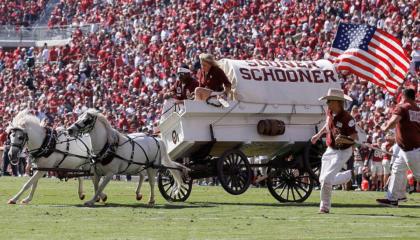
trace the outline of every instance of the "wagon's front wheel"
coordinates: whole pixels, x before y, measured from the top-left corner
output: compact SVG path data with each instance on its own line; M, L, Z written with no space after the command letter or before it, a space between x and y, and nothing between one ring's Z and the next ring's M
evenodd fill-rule
M183 202L187 200L191 193L193 180L191 179L183 180L183 183L177 193L176 190L176 183L174 178L171 172L167 169L163 169L159 170L157 179L159 191L166 200L172 202Z
M268 176L267 181L267 186L272 196L281 202L304 202L310 195L312 191L313 187L313 180L308 172L302 170L291 168L268 168L267 172Z
M219 159L217 163L217 171L219 180L223 188L229 193L234 195L238 195L243 193L247 190L250 185L252 176L252 171L247 158L240 150L230 150L225 153Z

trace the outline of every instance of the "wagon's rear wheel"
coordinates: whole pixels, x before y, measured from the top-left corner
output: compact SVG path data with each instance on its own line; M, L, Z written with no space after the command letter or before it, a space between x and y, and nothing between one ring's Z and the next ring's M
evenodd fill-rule
M190 195L192 188L192 184L193 180L191 179L183 179L183 184L182 184L180 189L179 189L178 193L175 192L176 184L175 180L171 172L167 169L163 169L159 170L157 179L158 185L159 190L161 194L167 201L174 202L183 202L187 200Z
M308 172L301 170L293 168L271 168L269 167L267 171L268 176L267 181L267 186L272 196L281 202L304 202L310 195L312 191L313 187L313 180L310 176Z
M223 188L229 193L234 195L238 195L243 193L247 190L250 185L252 176L252 172L247 157L239 150L229 150L220 157L217 163L217 171L219 180Z

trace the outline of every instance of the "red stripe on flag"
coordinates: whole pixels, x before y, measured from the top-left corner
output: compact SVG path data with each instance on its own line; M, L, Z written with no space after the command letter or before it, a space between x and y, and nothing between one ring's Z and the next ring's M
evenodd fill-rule
M410 62L410 58L408 57L409 55L403 47L401 47L402 45L401 41L399 39L385 31L381 29L377 29L376 31L388 38L392 41L399 46L399 49L403 55L403 58L407 61L408 65Z
M335 52L333 49L330 54L331 56L338 57L340 54L341 53Z
M351 55L359 59L363 62L364 61L377 68L380 69L383 74L387 77L392 84L398 86L399 82L391 76L391 72L384 68L384 67L373 60L369 58L364 55L358 50L359 51L347 51L345 54ZM388 81L388 80L384 80L384 81ZM370 53L365 53L368 54ZM365 50L364 52L366 52Z
M352 68L348 66L338 66L337 69L340 70L345 70L350 72L356 75L361 78L371 82L379 86L384 87L384 85L378 82L374 79L360 72L356 71Z
M403 80L405 78L403 74L401 72L394 68L392 63L387 60L389 59L384 58L378 54L377 54L373 51L369 50L368 53L369 54L386 64L391 70L392 73L396 75ZM375 49L376 51L376 48Z
M347 66L338 66L337 69L341 71L341 70L345 70L351 72L357 76L361 78L371 82L381 87L385 87L385 86L378 82L374 79L360 72L356 71L354 71L351 67ZM390 89L386 88L389 90L390 90L391 95L395 95L396 90L397 89L393 89L395 88ZM395 90L395 91L391 91L394 90Z
M390 58L394 64L398 65L402 70L406 72L409 69L403 65L400 61L393 56L393 54L386 51L382 48L371 41L369 44L370 47L374 48L379 51L381 52Z
M401 63L401 65L404 67L400 67L405 71L409 68L405 64L409 65L409 62L403 54L402 52L397 49L391 44L384 39L374 34L373 39L377 40L380 44L385 46L391 50L390 54L392 54L395 59L394 61ZM403 60L400 60L394 56L397 55ZM385 48L380 46L384 51L388 52Z
M382 81L384 82L379 84L382 86L388 86L394 89L397 89L398 87L399 86L395 84L385 80L378 72L371 68L366 65L362 64L358 61L355 60L351 58L346 58L341 61L346 62L359 68L374 75L377 79ZM352 71L356 72L358 71L354 70ZM378 82L377 80L376 82Z

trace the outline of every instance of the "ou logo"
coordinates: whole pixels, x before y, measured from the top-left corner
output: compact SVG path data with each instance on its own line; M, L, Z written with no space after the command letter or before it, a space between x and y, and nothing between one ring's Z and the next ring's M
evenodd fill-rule
M179 142L179 136L177 132L175 131L177 130L173 130L172 133L172 140L175 145L177 142Z

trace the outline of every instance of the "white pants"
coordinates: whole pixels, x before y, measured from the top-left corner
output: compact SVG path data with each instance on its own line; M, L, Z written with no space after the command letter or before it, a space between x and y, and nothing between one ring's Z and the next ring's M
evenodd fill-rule
M383 169L382 162L376 162L372 161L371 164L371 172L372 176L384 175L383 174Z
M326 151L322 157L322 163L320 176L319 180L321 185L321 191L320 196L321 200L320 205L320 209L327 210L331 209L331 204L332 186L348 182L351 178L351 169L344 172L340 172L344 165L350 158L353 152L351 147L347 149L343 150L336 150L328 147Z
M385 160L382 160L383 171L383 175L389 175L391 171L391 165L390 160L383 159Z
M391 174L388 187L387 198L394 201L405 197L406 187L406 183L407 179L406 179L408 167L413 173L414 178L418 181L420 181L420 147L411 151L406 152L401 149L399 152L398 156L395 160L392 166Z

